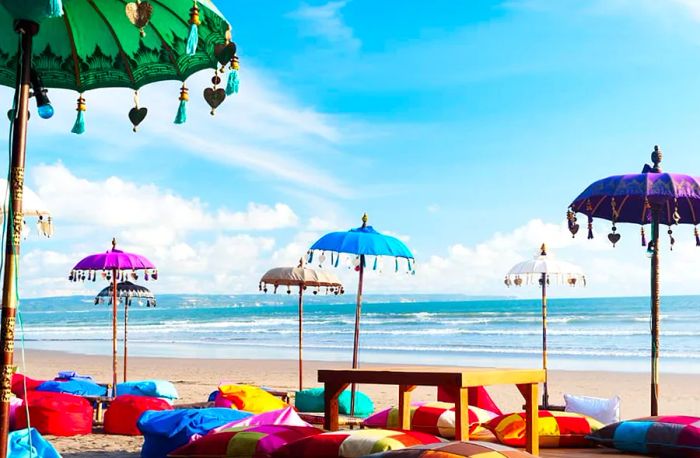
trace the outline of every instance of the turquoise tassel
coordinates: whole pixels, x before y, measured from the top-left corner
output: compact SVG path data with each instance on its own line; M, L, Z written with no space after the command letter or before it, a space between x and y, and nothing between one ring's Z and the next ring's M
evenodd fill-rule
M176 124L181 124L185 123L187 119L186 106L187 101L185 100L181 100L178 108L176 116L174 122Z
M60 17L63 15L63 11L62 0L50 0L48 6L47 17L51 18L56 17Z
M334 267L338 267L340 258L340 254L339 252L336 256L336 258L335 262Z
M366 267L366 258L365 256L361 256L362 268L365 269Z
M198 28L196 24L191 24L186 46L186 52L189 56L195 54L198 46Z
M376 271L377 270L378 260L378 256L376 256L374 260L373 269L374 270Z
M85 132L85 128L84 111L80 110L79 109L76 120L71 131L73 133L78 134L82 134Z
M229 74L226 89L226 94L231 95L239 92L239 86L240 82L238 74L238 70L234 69Z
M313 251L309 251L308 253L307 264L308 264L312 263L313 259Z
M395 258L395 271L398 272L399 268L399 263L398 258Z

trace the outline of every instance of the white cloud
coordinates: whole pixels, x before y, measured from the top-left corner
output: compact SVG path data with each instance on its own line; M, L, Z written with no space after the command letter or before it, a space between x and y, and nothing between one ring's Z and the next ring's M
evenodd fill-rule
M352 28L345 24L341 12L342 8L346 6L347 0L333 1L317 6L312 6L304 3L295 11L289 14L290 17L299 21L302 25L301 32L306 36L323 39L329 43L342 48L343 50L354 51L360 48L361 44L360 40L355 37Z

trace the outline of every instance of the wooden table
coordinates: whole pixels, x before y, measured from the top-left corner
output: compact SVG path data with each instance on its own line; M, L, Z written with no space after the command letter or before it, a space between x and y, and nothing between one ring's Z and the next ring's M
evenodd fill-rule
M337 431L339 411L338 396L352 383L398 385L399 389L399 425L401 429L410 430L410 406L411 392L418 386L442 386L455 393L455 440L469 440L468 403L468 387L508 384L515 384L525 399L526 413L526 450L535 455L539 455L538 418L538 383L543 382L545 378L544 370L520 369L416 367L390 367L388 368L354 369L327 369L318 371L318 381L324 383L325 412L324 428L331 431Z

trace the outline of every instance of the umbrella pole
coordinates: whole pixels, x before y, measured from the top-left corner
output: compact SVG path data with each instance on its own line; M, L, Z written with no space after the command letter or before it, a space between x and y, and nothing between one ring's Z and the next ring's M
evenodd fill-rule
M355 321L353 354L353 369L359 368L359 337L362 297L364 270L364 266L365 258L363 254L360 257L358 286L357 295ZM354 415L356 384L353 383L351 387L351 397L350 416Z
M129 299L128 297L124 297L124 344L123 379L124 382L127 382L127 331L128 315Z
M298 343L299 363L299 391L303 390L303 368L302 345L303 321L303 286L299 285L299 298L298 307L299 319L298 323L299 327Z
M11 394L11 381L15 368L13 364L15 319L18 295L17 282L20 242L23 220L22 203L28 115L28 109L32 47L33 36L38 32L38 24L27 21L18 21L15 28L19 35L21 51L21 59L17 64L16 110L12 133L11 160L9 187L9 201L12 207L7 222L7 231L5 241L5 251L2 302L2 317L0 331L0 345L2 349L2 389L0 397L0 457L7 456L9 425L9 405Z
M112 291L112 341L112 371L113 369L112 380L113 394L116 398L117 374L117 270L113 268L112 273L113 286Z
M651 349L651 415L654 416L658 415L659 379L658 369L659 351L660 344L659 339L660 318L659 315L660 306L659 261L659 209L652 209L652 234L653 248L651 260L651 332L652 336Z
M547 299L546 278L546 274L542 273L541 279L542 291L542 342L543 346L542 361L545 378L543 386L543 393L542 402L545 409L548 407L548 383L547 360Z

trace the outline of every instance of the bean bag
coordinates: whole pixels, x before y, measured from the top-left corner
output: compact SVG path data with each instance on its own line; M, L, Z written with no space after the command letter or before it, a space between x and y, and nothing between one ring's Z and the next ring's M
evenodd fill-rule
M552 448L561 447L589 447L595 445L585 437L605 425L590 417L578 413L540 410L538 425L540 446ZM485 425L497 438L503 444L516 447L525 447L526 424L526 413L514 413L500 416L492 420Z
M432 434L451 439L455 437L455 404L440 402L428 402L426 403L412 403L410 410L411 419L410 430ZM367 427L377 428L394 429L399 427L398 407L391 407L374 414L364 420L363 425ZM469 427L469 433L472 434L482 429L482 425L495 418L497 414L470 405L468 409Z
M281 448L274 454L274 458L294 458L303 457L326 458L350 458L363 457L368 454L405 448L417 445L445 442L444 440L432 435L418 432L374 429L330 432L311 436L288 444Z
M29 428L11 432L8 436L8 445L7 456L13 458L61 458L61 456L56 450L51 443L44 439L38 431L34 428Z
M107 392L107 388L88 380L78 379L72 379L65 381L46 381L36 387L36 391L54 392L71 394L79 396L106 396Z
M222 397L232 403L231 408L242 410L253 413L260 413L289 407L287 403L258 387L247 385L226 384L219 386L219 390Z
M135 395L120 395L113 400L106 411L104 417L104 431L108 434L131 435L141 435L141 431L137 428L137 422L144 411L155 411L172 410L172 406L166 401L162 399Z
M233 401L230 400L225 397L224 396L221 392L217 391L215 396L214 399L214 406L216 407L229 408L236 408L234 405Z
M25 401L27 403L32 427L36 428L41 434L61 436L69 436L89 434L92 432L93 413L93 407L87 400L81 397L63 393L39 392L32 392ZM19 407L16 412L15 426L19 429L27 428L27 417L25 407Z
M322 433L320 429L310 426L266 425L251 426L225 429L224 430L206 435L177 449L169 454L170 458L191 457L269 458L284 445L315 435Z
M141 452L141 458L165 458L169 452L189 442L193 435L203 435L215 428L230 422L251 416L252 414L233 409L212 408L204 409L181 409L165 411L147 411L142 414L137 423L138 428L144 436L144 441Z
M318 387L296 392L295 399L295 407L301 412L323 412L325 403L324 398L324 388ZM374 405L372 400L365 394L356 390L354 416L364 418L371 414L374 410ZM338 398L339 408L339 414L350 415L351 393L350 389L342 392Z
M23 406L24 404L22 399L15 397L11 397L9 403L10 401L9 410L9 427L11 431L17 429L15 426L17 409Z
M173 400L178 399L179 396L175 387L171 382L162 380L146 380L144 381L134 381L119 383L116 387L116 395L121 395L130 394L135 395L155 397Z
M678 457L695 458L700 457L700 417L682 416L656 416L624 421L609 425L589 435L588 439L597 444L623 451L665 457Z
M481 386L468 388L468 402L470 406L475 406L485 410L493 412L501 416L503 413L495 403L489 394L485 387ZM437 401L454 403L456 399L456 395L454 391L442 386L438 386L437 391Z
M26 380L26 388L28 392L33 391L40 385L45 382L42 380L36 380L21 374L17 373L13 374L11 384L11 390L14 395L22 399L26 398L25 397L24 388L24 384Z
M503 445L477 441L471 441L469 442L460 442L438 443L413 446L408 448L373 454L368 457L377 458L535 458L532 454L514 449Z
M94 380L91 376L78 374L76 371L66 370L68 371L59 371L56 378L53 380L60 381L65 381L73 379L79 379L83 380L94 381Z

